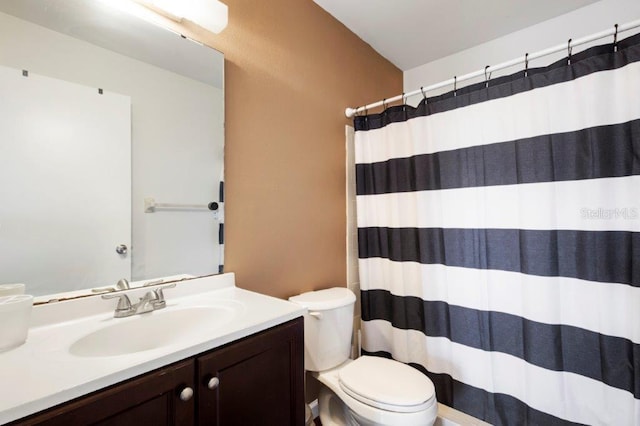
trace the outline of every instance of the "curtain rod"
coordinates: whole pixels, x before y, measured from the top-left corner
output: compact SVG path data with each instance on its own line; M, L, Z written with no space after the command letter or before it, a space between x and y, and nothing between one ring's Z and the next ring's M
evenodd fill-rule
M399 100L403 100L408 97L420 94L458 83L496 71L526 62L526 61L531 60L545 56L564 50L568 50L576 46L580 45L632 29L640 27L640 20L636 20L622 25L615 25L614 28L596 33L574 40L570 39L567 43L562 44L533 53L520 58L507 61L494 66L488 66L480 70L446 80L429 86L423 87L417 90L399 95L363 106L355 108L346 108L345 113L348 118L352 117L356 114L364 111L391 103Z

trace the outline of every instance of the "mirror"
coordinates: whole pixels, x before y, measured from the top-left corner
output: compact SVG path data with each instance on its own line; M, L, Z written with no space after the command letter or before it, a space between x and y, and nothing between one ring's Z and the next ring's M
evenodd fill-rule
M0 0L0 133L0 283L25 283L27 293L39 296L63 293L67 296L90 294L93 288L113 289L121 278L141 284L153 280L208 275L222 271L224 111L223 54L112 7L116 0Z

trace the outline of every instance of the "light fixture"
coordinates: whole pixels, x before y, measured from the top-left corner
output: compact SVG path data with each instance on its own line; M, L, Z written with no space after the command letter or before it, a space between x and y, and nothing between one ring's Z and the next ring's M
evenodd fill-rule
M167 18L180 23L187 21L191 22L205 29L214 33L220 33L227 26L228 20L228 6L217 0L133 0L143 5Z

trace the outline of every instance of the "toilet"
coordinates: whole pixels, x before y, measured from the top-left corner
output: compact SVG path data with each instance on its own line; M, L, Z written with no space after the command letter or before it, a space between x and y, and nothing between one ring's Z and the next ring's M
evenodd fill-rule
M320 419L323 426L363 425L431 426L437 417L437 403L434 386L430 379L417 370L400 362L380 357L362 356L354 360L349 359L353 327L353 311L356 297L348 288L333 288L323 290L307 292L288 299L308 309L304 319L305 347L305 369L312 372L322 385L318 401Z

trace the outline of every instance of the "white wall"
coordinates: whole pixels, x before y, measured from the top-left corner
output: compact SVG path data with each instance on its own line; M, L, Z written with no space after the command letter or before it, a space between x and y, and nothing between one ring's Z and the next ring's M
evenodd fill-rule
M133 259L132 276L133 280L183 273L198 275L217 272L219 255L218 238L218 224L209 212L160 212L149 214L143 213L143 197L154 197L158 203L207 203L218 199L218 187L223 165L223 119L224 110L222 90L149 65L4 14L0 13L0 64L131 96L132 103L132 189Z
M602 0L585 7L466 50L414 68L404 72L404 91L407 92L461 75L482 69L487 65L496 64L519 57L523 58L527 52L531 53L567 42L569 38L576 39L613 27L616 23L623 24L640 18L640 0ZM529 62L530 67L544 66L566 55L566 51ZM509 74L525 68L521 66L500 71L492 76ZM638 32L637 29L619 34L620 39ZM442 90L431 92L430 95L452 90L452 88L446 88ZM574 54L589 46L586 45L573 49ZM610 43L612 39L601 40L592 44ZM420 96L408 100L414 104L420 101ZM460 85L462 86L470 84L472 80ZM482 81L483 77L475 81Z

